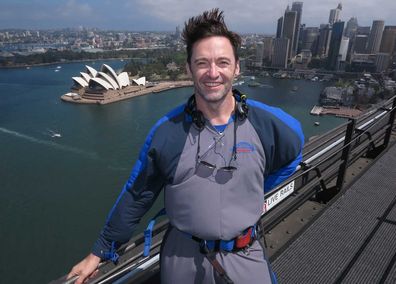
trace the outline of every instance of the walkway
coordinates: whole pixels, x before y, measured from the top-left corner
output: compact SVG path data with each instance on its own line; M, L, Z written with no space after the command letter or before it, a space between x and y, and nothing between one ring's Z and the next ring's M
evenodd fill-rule
M320 217L273 261L272 265L278 277L278 283L391 283L396 283L396 143L368 169L346 192L324 211Z

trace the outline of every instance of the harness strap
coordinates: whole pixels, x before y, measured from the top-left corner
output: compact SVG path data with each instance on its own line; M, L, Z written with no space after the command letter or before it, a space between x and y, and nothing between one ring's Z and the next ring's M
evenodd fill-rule
M166 214L166 212L165 208L162 208L149 222L149 223L145 231L144 232L145 241L144 244L144 249L143 256L145 257L149 256L151 247L152 238L152 234L153 228L155 224L156 218L158 218L158 217Z
M256 225L255 225L248 228L240 235L233 239L229 240L205 240L195 236L185 233L189 237L200 244L200 246L203 245L210 251L216 251L214 252L222 251L231 252L238 251L244 249L252 244L257 237L256 229Z
M228 284L232 284L234 283L231 279L227 274L225 270L215 257L214 253L206 253L208 254L204 254L207 259L211 264L215 270L224 281Z

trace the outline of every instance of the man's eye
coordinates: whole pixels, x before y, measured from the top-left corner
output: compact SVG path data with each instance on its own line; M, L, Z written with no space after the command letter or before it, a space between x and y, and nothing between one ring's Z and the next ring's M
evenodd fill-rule
M219 64L220 66L225 67L229 65L229 62L227 61L221 61Z

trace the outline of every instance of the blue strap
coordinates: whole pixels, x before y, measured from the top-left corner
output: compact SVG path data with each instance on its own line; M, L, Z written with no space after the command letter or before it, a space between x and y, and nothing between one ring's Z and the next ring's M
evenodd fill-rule
M103 253L104 259L105 260L110 260L115 264L117 264L119 257L119 256L116 251L116 242L114 241L113 240L112 245L110 251L106 252Z
M224 251L231 252L233 251L235 243L235 239L231 239L233 240L220 240L220 249ZM212 240L204 240L208 249L210 250L214 250L216 241ZM256 223L253 227L251 234L251 237L252 239L255 235L256 231ZM244 233L245 235L250 228L250 227L244 231ZM184 233L191 238L192 238L192 235L187 233Z
M145 231L144 230L144 235L145 239L143 256L145 257L149 256L151 247L152 238L152 234L153 228L155 224L156 218L158 218L158 217L166 214L166 212L165 208L163 208L150 220L148 225Z

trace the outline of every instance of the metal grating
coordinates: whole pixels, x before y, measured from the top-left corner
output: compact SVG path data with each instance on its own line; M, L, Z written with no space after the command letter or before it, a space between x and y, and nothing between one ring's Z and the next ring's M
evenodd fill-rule
M273 268L280 283L396 283L396 277L396 181L396 145L394 145L370 168L301 235L273 262Z

